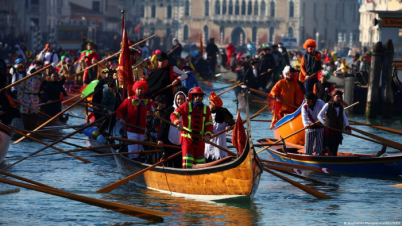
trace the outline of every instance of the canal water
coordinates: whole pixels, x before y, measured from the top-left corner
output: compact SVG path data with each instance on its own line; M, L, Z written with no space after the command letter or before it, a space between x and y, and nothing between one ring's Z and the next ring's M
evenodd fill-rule
M292 179L331 196L329 200L319 200L312 196L272 175L264 172L256 195L251 201L240 200L228 202L208 202L182 198L137 186L133 184L127 184L107 194L100 194L95 191L121 178L113 157L85 157L93 163L85 164L75 159L61 155L54 155L28 159L6 170L7 171L75 194L169 212L174 216L164 218L166 225L327 225L362 225L373 224L400 225L402 221L402 188L397 188L390 185L402 183L402 177L386 178L367 178L333 175L326 175L304 171L307 176L328 183L320 186L294 178ZM9 225L126 225L151 224L144 220L71 200L21 188L20 192L6 195L0 195L0 224ZM373 154L380 150L382 146L346 135L339 151ZM43 145L26 140L10 147L6 163L11 163L43 147ZM253 121L251 125L254 140L273 137L273 132L269 130L269 123ZM366 127L358 126L362 130L402 143L402 136ZM234 91L230 91L222 95L224 105L235 115ZM390 121L375 120L371 122L402 130L401 118ZM221 92L227 84L217 82L211 87L203 87L206 92L212 91ZM272 117L267 110L256 119L269 119ZM83 123L80 119L70 118L69 124L74 125ZM0 184L0 191L16 188L10 185ZM86 141L67 139L67 141L86 146ZM261 152L260 159L272 159L267 152ZM60 143L57 147L67 150L74 148ZM388 147L387 155L401 153ZM361 116L350 116L355 120L364 121ZM88 155L92 152L83 152L76 155ZM53 149L47 149L42 153L51 153ZM66 129L65 135L73 131ZM76 114L84 114L76 110ZM246 118L243 112L241 118ZM259 109L252 109L252 113Z

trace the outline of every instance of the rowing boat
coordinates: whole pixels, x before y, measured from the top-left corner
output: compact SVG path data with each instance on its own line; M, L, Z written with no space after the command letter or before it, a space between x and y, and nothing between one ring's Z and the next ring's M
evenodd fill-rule
M286 148L279 146L273 146L267 149L270 154L279 162L310 166L330 169L331 173L361 176L397 176L402 175L402 155L391 155L379 157L375 155L352 153L348 153L338 152L338 156L319 156L305 155L304 147L302 146L293 144L289 142L286 142ZM276 141L276 139L263 139L256 141L262 146Z
M286 137L291 134L303 128L304 128L302 121L301 114L301 107L299 107L294 113L286 115L283 118L276 122L273 129L274 133L274 137L277 139L281 139L281 137ZM305 131L302 131L292 136L285 140L288 142L300 145L304 145L305 141Z
M21 114L24 127L25 128L21 128L30 131L35 129L50 119L48 118L36 113L33 114ZM56 120L53 120L46 125L47 128L56 127L60 128L65 126L66 125ZM53 130L49 130L43 131L43 133L56 134L61 134L62 129L55 129Z
M257 190L262 172L262 167L253 146L252 142L249 117L248 116L247 139L246 146L241 155L237 157L229 156L211 163L206 164L196 165L191 169L187 169L159 166L147 171L133 180L138 185L163 192L167 192L179 196L193 198L203 200L218 200L241 197L247 197L252 198L255 194ZM135 161L122 155L114 155L117 164L123 176L129 176L152 165ZM116 152L113 148L111 152Z
M2 123L0 123L0 163L2 163L8 151L11 137L13 132L10 128Z
M222 66L220 66L218 71L215 73L220 74L221 79L232 81L236 81L237 77L235 72L233 72L230 70L229 70Z

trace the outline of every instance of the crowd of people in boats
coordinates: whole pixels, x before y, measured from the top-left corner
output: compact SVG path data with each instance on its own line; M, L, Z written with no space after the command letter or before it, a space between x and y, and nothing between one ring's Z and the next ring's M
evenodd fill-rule
M51 44L46 44L44 48L31 63L25 61L26 57L19 55L12 67L7 68L4 61L0 59L0 89L19 80L47 65L52 65L48 69L0 94L0 120L6 124L10 124L13 118L18 118L22 114L32 114L41 111L51 117L60 112L62 108L61 100L67 98L69 92L77 91L77 85L85 87L93 81L98 80L92 100L92 120L97 120L115 110L120 122L125 127L124 136L133 140L157 142L167 157L175 153L176 149L164 147L164 144L175 145L182 148L183 153L182 158L171 162L170 165L176 167L191 168L196 164L217 160L227 156L227 153L208 143L212 142L226 148L226 134L224 133L211 139L212 135L224 130L230 130L235 123L233 116L223 105L222 99L213 92L209 93L209 107L202 102L206 94L199 86L197 79L211 80L221 65L235 73L238 80L250 87L270 94L268 100L273 117L271 130L276 122L286 115L292 113L303 104L302 109L303 123L306 127L306 154L323 154L323 149L328 150L329 155L336 155L338 147L342 140L342 134L329 128L345 129L350 133L348 121L343 108L342 93L326 81L326 76L321 73L323 69L336 72L338 69L327 69L334 64L343 73L350 69L360 70L362 64L367 65L370 52L361 57L355 57L356 61L350 67L343 59L336 65L337 57L333 52L325 50L322 54L315 50L316 44L314 40L308 39L303 46L307 53L288 52L281 42L271 46L263 45L258 49L249 42L247 54L236 53L236 48L231 43L227 46L224 54L211 39L206 48L195 55L182 58L182 45L175 39L173 48L168 53L158 50L150 51L144 42L137 46L130 48L130 59L133 66L134 86L124 90L118 82L117 73L119 64L117 56L88 69L86 67L97 63L101 59L93 42L86 40L80 55L77 59L66 53L60 57L53 50ZM127 156L138 161L153 163L162 157L158 154L137 154L145 148L138 143L127 146L129 152L137 152ZM68 120L68 115L60 115L59 120L64 121ZM318 119L326 128L314 124ZM87 116L86 122L91 121L91 116Z

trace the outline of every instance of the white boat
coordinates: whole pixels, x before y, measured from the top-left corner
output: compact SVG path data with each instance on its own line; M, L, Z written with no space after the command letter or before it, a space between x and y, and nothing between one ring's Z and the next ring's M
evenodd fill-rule
M9 127L1 123L0 124L0 163L2 163L8 151L10 143L11 135L12 137L13 132Z

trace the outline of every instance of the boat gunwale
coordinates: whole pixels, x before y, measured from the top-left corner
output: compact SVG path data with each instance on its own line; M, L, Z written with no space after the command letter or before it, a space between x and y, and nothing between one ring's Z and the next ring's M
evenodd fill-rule
M303 106L304 102L303 102L299 108L294 112L285 116L278 121L276 123L274 126L273 130L275 130L286 124L292 120L297 116L298 116L300 112L301 115L301 107Z

